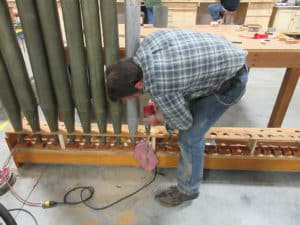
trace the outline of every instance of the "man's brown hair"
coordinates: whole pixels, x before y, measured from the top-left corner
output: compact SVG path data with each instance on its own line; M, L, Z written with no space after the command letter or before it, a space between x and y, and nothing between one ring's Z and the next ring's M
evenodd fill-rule
M123 97L129 96L134 94L140 91L135 88L135 84L140 80L142 79L142 71L140 67L134 62L132 58L128 58L118 61L117 63L113 64L107 68L106 72L107 78L107 83L108 95L110 99L114 101Z

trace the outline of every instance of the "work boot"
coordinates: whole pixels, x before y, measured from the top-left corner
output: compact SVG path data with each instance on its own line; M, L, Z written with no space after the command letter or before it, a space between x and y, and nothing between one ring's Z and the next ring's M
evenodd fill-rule
M183 202L195 199L199 196L199 193L196 193L191 195L187 195L183 193L180 192L177 188L177 186L172 186L167 189L163 191L162 191L156 195L155 194L155 199L160 203L163 205L171 207L180 205Z

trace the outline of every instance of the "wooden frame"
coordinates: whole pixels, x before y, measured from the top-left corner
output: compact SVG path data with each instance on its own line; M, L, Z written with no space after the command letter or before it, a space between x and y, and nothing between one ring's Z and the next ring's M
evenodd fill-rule
M132 137L129 133L126 124L122 128L122 133L118 135L114 135L112 126L108 124L108 132L104 134L98 133L97 128L94 123L89 134L83 134L79 125L75 132L71 134L66 131L63 124L60 122L60 130L55 133L51 133L45 123L41 124L42 130L37 133L32 133L29 126L24 122L24 132L6 131L6 141L12 153L16 165L20 166L24 163L70 164L87 165L105 165L138 166L138 162L134 159L134 146L124 144ZM217 145L206 145L205 153L205 168L210 169L271 170L300 171L300 129L284 128L219 128L213 127L206 134L206 140L214 140ZM164 127L153 127L150 137L159 160L158 167L176 167L178 162L179 150L177 144L177 132L170 137L166 132ZM112 139L121 136L123 140L121 146L115 146L111 140L105 145L99 145L102 136ZM146 138L144 126L140 125L137 134L133 136L138 139ZM68 144L67 135L75 135L77 140L75 144ZM49 143L54 134L60 136L60 144ZM43 143L36 143L33 135L41 134ZM84 143L84 137L87 135L91 136L92 144ZM23 143L20 143L16 140L21 133L25 137Z

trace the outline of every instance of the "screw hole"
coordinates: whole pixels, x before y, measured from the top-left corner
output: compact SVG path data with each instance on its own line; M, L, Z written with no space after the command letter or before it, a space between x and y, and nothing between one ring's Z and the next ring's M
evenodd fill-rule
M217 135L217 134L213 132L211 133L210 134L211 137L216 137Z

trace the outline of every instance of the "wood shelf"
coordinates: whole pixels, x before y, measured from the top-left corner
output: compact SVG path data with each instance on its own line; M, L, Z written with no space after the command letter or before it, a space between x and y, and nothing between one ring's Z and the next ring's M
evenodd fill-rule
M21 132L15 132L9 129L6 133L6 140L17 166L27 163L68 164L91 165L138 166L138 162L134 159L134 147L130 143L125 145L130 137L135 137L137 141L146 137L143 124L139 126L137 135L129 135L127 126L123 125L121 134L113 134L113 129L110 123L108 126L107 133L103 134L98 133L97 127L94 123L91 128L91 133L87 134L83 133L80 126L76 126L76 130L73 134L67 133L62 123L59 124L59 131L54 133L49 132L47 124L41 123L42 130L38 133L33 133L24 120L24 130ZM275 170L296 171L300 171L300 129L294 128L247 128L213 127L206 134L206 140L213 140L216 144L206 144L205 153L205 168L212 169L267 170ZM177 132L170 137L163 126L158 126L151 129L152 144L154 145L159 162L158 167L176 167L178 163L179 152L179 148L177 144ZM62 136L59 144L50 142L55 134ZM76 135L75 143L71 144L67 143L67 136ZM42 135L42 143L36 143L35 138L36 134ZM117 146L114 142L114 137L121 137L121 144ZM99 144L103 135L107 138L107 144ZM92 142L87 144L84 139L88 134L91 138ZM17 140L21 133L25 140L21 143Z

